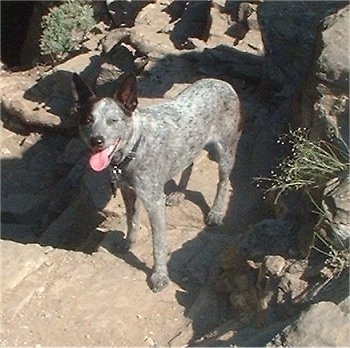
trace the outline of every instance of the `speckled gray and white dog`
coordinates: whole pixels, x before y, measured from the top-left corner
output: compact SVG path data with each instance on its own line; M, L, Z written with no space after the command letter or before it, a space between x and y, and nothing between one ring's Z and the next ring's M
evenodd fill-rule
M108 167L122 168L119 178L119 185L125 204L128 228L125 246L128 250L135 241L139 226L138 219L141 201L144 205L149 215L153 238L154 269L150 281L155 292L162 290L169 283L167 266L165 205L178 204L183 197L192 169L193 161L204 148L219 164L219 179L215 200L206 219L206 224L221 224L223 215L222 211L226 188L235 158L237 143L242 130L242 119L239 100L235 91L228 83L214 79L203 79L196 82L172 100L142 109L137 108L137 95L136 78L132 75L126 75L114 98L97 98L77 74L73 75L73 93L76 111L80 114L80 127L81 133L91 150L90 165L93 170L101 171ZM165 197L164 188L166 182L182 172L177 191Z

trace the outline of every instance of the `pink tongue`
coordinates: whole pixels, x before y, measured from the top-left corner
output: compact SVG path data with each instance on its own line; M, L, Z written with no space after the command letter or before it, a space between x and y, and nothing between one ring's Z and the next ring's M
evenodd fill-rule
M104 150L91 155L89 162L91 168L95 171L101 171L107 167L109 165L110 161L109 157L108 157L110 150L109 152L109 148L104 149Z

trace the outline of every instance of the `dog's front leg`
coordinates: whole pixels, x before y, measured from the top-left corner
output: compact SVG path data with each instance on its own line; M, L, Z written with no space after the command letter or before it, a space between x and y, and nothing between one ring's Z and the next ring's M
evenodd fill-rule
M125 187L121 187L120 189L123 198L126 211L127 225L127 235L125 240L125 244L120 248L126 251L130 249L136 241L139 230L139 213L141 205L140 201L133 190Z
M153 244L153 250L154 266L153 273L151 277L152 291L158 292L164 289L168 285L169 281L167 267L166 233L165 208L165 201L162 193L155 196L153 191L144 202L145 207L148 213L152 230ZM149 199L150 195L153 199Z

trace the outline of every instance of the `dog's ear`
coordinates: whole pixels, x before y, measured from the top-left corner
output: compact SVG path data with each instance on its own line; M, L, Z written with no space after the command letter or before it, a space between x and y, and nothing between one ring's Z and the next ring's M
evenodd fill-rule
M80 77L77 73L73 73L72 82L72 91L74 103L74 105L76 109L80 109L84 107L90 98L94 97L95 96L91 89L90 89Z
M121 104L124 109L125 113L129 116L131 116L133 111L136 109L138 103L137 96L137 86L136 75L129 73L125 73L122 77L122 82L120 87L114 96L117 101Z

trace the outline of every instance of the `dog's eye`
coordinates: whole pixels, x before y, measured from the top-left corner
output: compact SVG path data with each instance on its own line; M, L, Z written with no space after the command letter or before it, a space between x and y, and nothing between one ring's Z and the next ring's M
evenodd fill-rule
M112 118L110 119L109 119L108 123L110 124L117 123L119 120L116 118Z
M81 124L84 125L88 125L92 123L93 123L93 119L92 115L90 115L86 117L82 117L81 120Z

